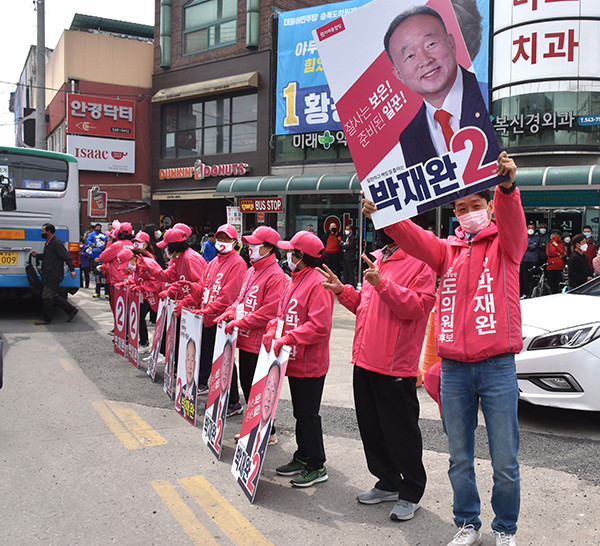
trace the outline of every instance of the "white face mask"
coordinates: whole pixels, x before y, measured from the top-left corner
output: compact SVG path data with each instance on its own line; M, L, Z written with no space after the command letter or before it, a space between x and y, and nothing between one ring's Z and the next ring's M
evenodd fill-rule
M583 233L586 238L590 238L592 234L590 233L592 232L585 232Z
M136 264L134 263L128 263L127 268L126 266L127 271L134 272L136 269Z
M529 236L534 235L534 231L533 229L529 229L527 233L528 233Z
M349 230L345 230L345 235L348 236L350 235L350 231Z
M570 243L571 241L571 237L565 237L564 240L565 243Z
M251 244L250 246L249 244L250 254L250 259L253 263L257 262L267 256L269 254L261 255L260 253L260 249L262 246L262 244Z
M230 242L226 243L218 241L215 244L215 248L219 253L224 254L231 252L233 249L234 242Z
M586 252L588 248L588 244L586 243L585 243L580 246L580 250L585 253Z
M295 271L297 267L297 263L294 263L292 260L292 251L289 251L286 257L288 265L290 269L291 272Z
M542 235L546 234L547 231L546 228L540 228L539 231L540 234Z
M165 248L165 252L164 250L166 256L169 260L173 258L175 256L167 249L169 248Z
M490 223L490 218L488 217L487 208L486 209L470 212L458 217L459 223L463 229L463 231L472 235L476 234L486 228Z

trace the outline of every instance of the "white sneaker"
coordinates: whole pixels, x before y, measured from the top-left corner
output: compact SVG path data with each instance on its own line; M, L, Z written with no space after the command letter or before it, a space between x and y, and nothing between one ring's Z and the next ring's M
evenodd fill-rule
M507 534L502 532L494 531L496 538L496 546L516 546L515 535L511 534Z
M480 531L475 529L470 523L469 525L463 525L453 539L447 546L477 546L481 545L482 541L482 536Z

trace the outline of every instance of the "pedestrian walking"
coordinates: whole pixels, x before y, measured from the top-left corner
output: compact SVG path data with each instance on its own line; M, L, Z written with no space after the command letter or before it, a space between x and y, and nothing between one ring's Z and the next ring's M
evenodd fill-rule
M356 282L357 247L357 239L354 233L353 227L349 225L345 229L341 244L343 276L343 282L354 286Z
M68 316L67 321L70 322L78 312L78 309L59 293L59 288L64 276L64 265L66 264L73 279L77 276L72 259L62 242L55 235L56 228L53 224L47 223L41 227L41 237L46 241L43 253L32 252L31 255L42 261L41 277L44 284L42 295L42 319L34 324L40 325L52 323L55 307L61 308Z
M419 404L416 385L420 358L428 317L435 301L435 274L429 266L407 254L387 234L381 233L387 242L383 249L374 251L375 262L362 255L368 266L361 291L357 291L351 284L343 285L330 269L325 266L323 286L336 294L339 302L356 315L356 325L352 352L354 400L358 424L369 471L378 479L374 487L357 495L358 502L369 505L389 501L395 502L389 515L392 520L411 520L420 504L426 485L426 474L422 459L422 438L419 426Z
M331 222L328 230L323 237L322 241L325 248L325 264L338 276L340 275L341 255L341 237L338 231L337 225L335 222Z
M519 278L520 288L520 293L521 297L528 297L531 295L532 287L532 273L531 269L537 265L539 257L540 236L535 233L535 227L533 223L527 225L527 249L521 261Z
M566 251L561 239L561 231L557 229L553 229L551 232L551 238L546 247L547 262L546 275L551 291L554 295L560 291L560 284L562 277L565 263Z
M480 403L485 421L493 471L492 508L495 514L492 524L497 546L514 546L520 503L520 478L517 457L519 446L519 429L517 411L519 393L514 358L523 348L519 294L519 266L527 245L526 223L519 192L515 184L516 164L505 152L498 156L498 174L510 176L508 180L497 187L492 202L488 190L457 199L454 204L454 212L460 224L455 236L442 241L407 219L384 229L403 250L428 264L441 278L436 305L436 349L441 358L441 406L443 426L448 439L450 458L449 476L454 494L454 522L460 529L448 546L481 544L480 499L475 480L474 437ZM363 211L367 216L376 211L375 203L364 199Z
M592 270L590 267L586 252L588 248L588 243L585 235L582 233L574 236L573 239L573 252L568 263L568 283L569 289L577 288L579 286L592 279Z

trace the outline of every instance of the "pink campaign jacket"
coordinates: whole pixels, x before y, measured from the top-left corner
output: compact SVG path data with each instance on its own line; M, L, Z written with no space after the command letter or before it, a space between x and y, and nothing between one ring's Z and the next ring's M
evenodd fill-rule
M356 315L356 328L352 353L352 363L357 366L376 373L396 377L416 377L428 318L435 301L435 274L429 266L405 253L402 249L397 249L382 265L382 253L379 249L373 253L376 258L375 264L380 270L383 279L376 288L364 281L361 292L356 291L352 286L346 285L343 292L337 296L339 302Z
M145 270L138 265L133 275L129 277L130 288L137 286L142 288L141 294L151 307L153 311L157 312L160 299L159 294L164 289L165 283L159 280L163 271L155 258L146 256L140 256L145 265Z
M202 282L205 291L207 288L209 292L207 303L200 308L203 315L203 325L206 327L212 327L216 322L217 317L221 315L235 300L239 293L247 267L246 263L242 257L234 250L224 254L219 254L209 263Z
M518 188L506 195L497 186L494 198L495 221L469 241L460 227L456 231L457 235L441 240L407 220L389 226L384 229L406 252L427 263L441 276L436 303L436 323L435 327L437 352L440 357L461 361L474 362L505 353L519 353L523 346L522 338L519 284L519 266L527 245L526 223Z
M108 266L108 277L110 280L110 284L114 285L119 283L125 281L129 274L123 265L118 263L117 256L120 251L126 248L133 248L133 243L129 240L116 240L108 245L106 249L98 256L104 267Z
M293 377L320 377L326 374L329 368L329 342L332 324L333 300L333 293L322 286L323 277L315 268L307 267L298 272L293 272L280 303L277 317L269 323L269 328L276 327L279 317L284 317L285 321L281 337L287 337L288 343L292 348L286 374Z
M238 304L244 303L244 316L240 321L237 343L238 348L251 353L259 354L262 338L265 333L268 322L276 316L278 309L287 281L285 274L277 262L275 254L272 254L252 264L246 273L241 290L236 301L229 308L235 312Z
M191 248L187 248L185 251L171 259L166 270L161 273L161 280L168 283L173 283L182 280L186 280L192 282L196 282L202 279L207 269L207 264L203 257Z

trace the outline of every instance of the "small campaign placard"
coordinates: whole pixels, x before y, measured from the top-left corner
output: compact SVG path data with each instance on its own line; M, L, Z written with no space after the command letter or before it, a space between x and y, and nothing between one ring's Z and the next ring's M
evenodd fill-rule
M197 388L199 371L199 363L202 329L202 316L184 309L181 315L179 342L179 351L177 369L177 377L175 393L175 411L190 423L195 425L196 421Z
M158 305L157 316L151 350L149 357L147 373L152 379L153 383L156 378L156 369L159 356L163 336L165 331L165 327L169 310L169 305L170 299L161 299Z
M315 30L313 34L365 196L376 204L378 210L372 216L374 227L378 229L503 182L508 178L497 176L498 141L450 0L376 0Z
M264 346L261 346L250 394L241 429L240 438L237 444L231 471L250 502L254 500L257 486L266 451L279 396L288 363L290 348L286 346L282 347L277 357L272 350L268 353Z
M127 297L128 289L124 286L114 286L114 293L115 302L114 307L114 351L124 357L127 356L126 348L127 344L126 338L127 334L127 318L128 314L127 307Z
M139 342L140 296L128 290L128 337L127 354L129 362L135 367L138 368Z
M202 433L202 439L219 460L222 452L223 429L224 430L229 399L229 393L234 367L234 359L238 332L236 327L230 335L224 332L224 322L219 322L217 328L213 356L207 403Z
M171 301L170 308L171 312L167 315L165 349L165 363L163 389L173 399L174 387L175 369L177 360L176 349L177 349L178 327L178 318L173 312L175 304Z

